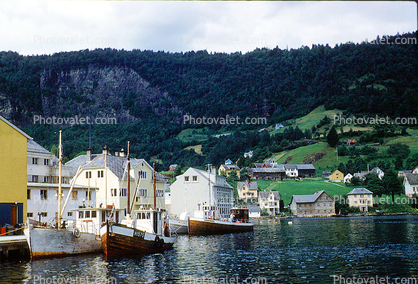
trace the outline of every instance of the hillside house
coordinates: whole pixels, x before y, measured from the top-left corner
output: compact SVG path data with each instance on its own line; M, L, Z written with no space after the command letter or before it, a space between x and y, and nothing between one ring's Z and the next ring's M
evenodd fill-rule
M252 158L253 156L253 151L248 151L250 152L246 152L243 154L244 158L248 158L246 157Z
M285 127L281 124L276 124L275 126L275 130L279 130L280 129Z
M268 214L272 216L274 216L280 213L280 196L279 192L275 191L261 191L259 194L259 202L261 210L266 209Z
M344 175L344 183L351 183L351 179L353 178L353 174L352 176L349 172L345 177Z
M354 188L353 190L348 193L347 192L349 206L352 207L358 207L361 212L368 212L369 208L373 207L373 192L372 192L365 188Z
M418 174L418 166L414 168L412 172L414 174Z
M383 180L382 179L384 176L384 172L378 167L373 168L370 172L371 173L376 173L379 178L379 179Z
M335 215L335 203L334 199L329 196L324 190L318 192L318 191L311 195L293 195L290 204L290 208L293 214L298 217L303 217L324 216Z
M273 167L277 167L277 165L278 165L276 160L274 158L270 158L266 160L265 163L267 166L268 167L272 168Z
M0 202L0 224L7 224L14 225L26 222L27 208L27 143L33 139L13 124L0 115Z
M221 175L222 172L226 172L225 173L228 178L230 174L232 171L235 171L238 178L240 177L240 168L235 164L223 164L225 165L221 165L218 170L218 175Z
M404 177L406 173L407 174L412 173L412 170L406 170L402 171L398 171L398 177Z
M405 174L405 177L403 182L405 190L405 195L409 197L411 197L415 194L418 195L418 174Z
M174 171L175 169L178 165L179 164L173 164L169 166L169 171Z
M284 180L286 177L286 172L284 168L285 167L276 168L278 167L274 168L248 168L248 174L252 179L273 180Z
M294 179L299 176L298 172L298 168L297 165L285 164L283 166L285 170L286 176L289 179Z
M347 145L351 146L355 146L357 142L358 141L351 139L353 140L347 140Z
M316 175L316 170L313 164L296 164L298 172L298 176L311 177L315 177Z
M332 173L332 171L323 171L322 173L322 177L325 178L329 178L329 177Z
M258 197L258 187L257 182L252 182L249 180L245 181L247 182L238 182L237 185L238 198L244 200L251 199L257 199Z
M337 170L333 172L329 177L329 181L332 182L343 182L344 180L344 173L340 172L342 171Z

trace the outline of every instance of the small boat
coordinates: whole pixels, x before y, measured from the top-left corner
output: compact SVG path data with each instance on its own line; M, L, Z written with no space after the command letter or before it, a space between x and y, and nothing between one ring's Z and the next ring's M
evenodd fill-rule
M177 234L188 234L188 224L189 214L188 212L184 212L180 214L179 218L171 217L170 217L169 221L170 229L171 231L176 233Z
M132 255L136 254L138 255L155 253L164 251L172 248L177 237L176 234L171 232L169 226L169 221L164 210L156 207L155 165L153 172L154 190L154 208L141 208L138 210L132 210L133 206L129 204L130 190L129 182L127 182L127 214L124 220L119 223L108 221L100 230L100 234L103 251L106 256ZM127 166L127 180L130 174L129 146L129 141L128 143ZM133 194L133 201L136 198L137 192ZM139 188L139 182L136 189ZM130 216L133 216L132 220Z
M200 218L189 218L189 234L194 235L201 235L220 234L231 233L244 232L248 232L253 231L253 223L249 221L249 210L245 207L240 208L231 208L231 218L228 220L222 219ZM203 206L205 211L209 210L209 206ZM212 217L212 212L208 215ZM205 216L208 216L206 213ZM213 205L211 208L213 209Z
M106 256L132 255L135 254L148 254L162 252L165 250L171 249L177 237L169 231L168 223L168 219L164 218L164 211L156 209L142 209L134 211L134 218L130 220L129 216L120 223L115 223L108 221L100 230L101 241L103 250Z

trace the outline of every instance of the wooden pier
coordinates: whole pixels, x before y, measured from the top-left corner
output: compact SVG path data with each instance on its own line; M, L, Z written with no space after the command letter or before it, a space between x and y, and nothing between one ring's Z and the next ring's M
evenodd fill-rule
M14 235L10 236L0 236L0 259L8 258L9 256L14 255L24 256L29 254L29 250L28 246L27 241L24 235Z

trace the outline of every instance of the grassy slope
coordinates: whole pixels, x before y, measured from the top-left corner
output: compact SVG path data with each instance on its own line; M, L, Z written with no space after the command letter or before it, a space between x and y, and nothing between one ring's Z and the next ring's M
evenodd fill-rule
M188 150L191 149L195 151L198 154L202 155L202 144L198 144L200 145L189 146L184 149Z

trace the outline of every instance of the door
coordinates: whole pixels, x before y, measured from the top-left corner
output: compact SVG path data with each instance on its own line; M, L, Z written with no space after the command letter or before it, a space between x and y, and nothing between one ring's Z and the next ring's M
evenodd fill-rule
M15 226L17 223L18 216L17 215L18 209L17 211L18 207L13 205L12 207L11 205L11 225Z

